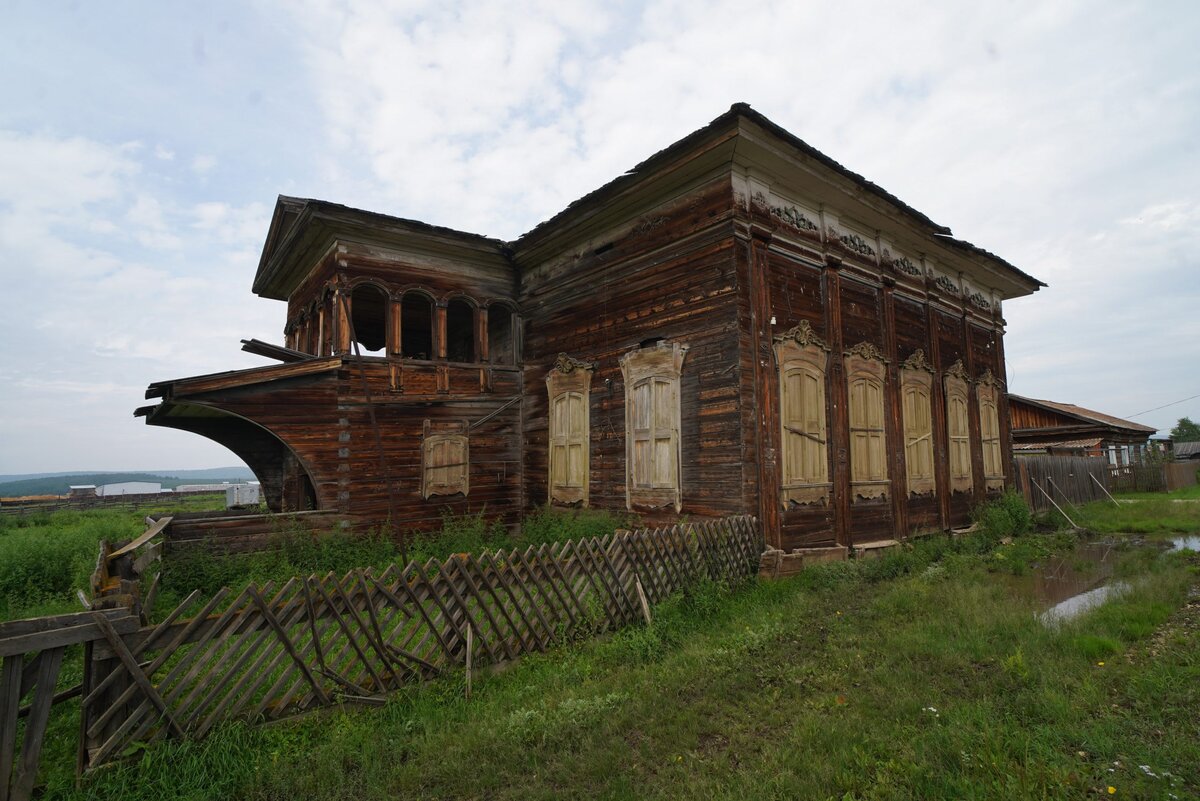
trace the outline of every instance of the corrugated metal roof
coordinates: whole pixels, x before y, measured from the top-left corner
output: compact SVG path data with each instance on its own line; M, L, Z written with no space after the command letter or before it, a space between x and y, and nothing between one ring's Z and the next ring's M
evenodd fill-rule
M1049 448L1070 448L1074 449L1085 448L1092 448L1097 446L1103 441L1099 438L1086 439L1064 441L1030 442L1013 443L1013 450L1041 450Z

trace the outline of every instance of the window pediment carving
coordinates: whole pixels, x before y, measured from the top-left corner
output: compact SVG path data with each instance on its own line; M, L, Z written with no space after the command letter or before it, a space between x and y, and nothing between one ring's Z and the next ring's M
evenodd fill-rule
M919 348L912 352L908 358L904 360L900 366L902 370L924 371L931 374L935 371L932 366L928 361L923 350Z
M846 350L844 354L847 357L857 357L865 360L882 362L886 364L888 361L878 347L872 343L863 341Z
M791 342L800 347L812 346L827 351L831 350L821 337L817 335L808 321L802 320L797 325L775 337L775 343L780 344L786 342Z
M960 358L944 372L946 376L962 380L965 384L969 384L973 383L973 379L969 375L964 366Z

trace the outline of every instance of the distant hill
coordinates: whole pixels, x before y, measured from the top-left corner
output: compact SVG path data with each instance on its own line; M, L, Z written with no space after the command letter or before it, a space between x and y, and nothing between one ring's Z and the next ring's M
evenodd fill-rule
M151 473L145 472L114 472L64 473L0 476L0 496L9 497L31 495L66 494L70 485L105 484L137 481L159 483L165 488L174 488L182 484L197 484L247 481L254 478L253 472L243 466L195 470L170 470Z

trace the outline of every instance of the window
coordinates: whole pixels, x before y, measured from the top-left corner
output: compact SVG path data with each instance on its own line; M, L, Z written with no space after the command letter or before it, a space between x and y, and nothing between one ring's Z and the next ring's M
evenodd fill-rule
M515 333L515 316L513 312L506 304L493 304L488 307L487 314L488 359L492 364L507 365L512 365L516 363Z
M933 459L931 391L932 387L932 369L926 360L922 350L918 349L902 364L900 374L902 402L902 419L904 434L904 449L907 492L912 496L935 492L936 484Z
M785 509L793 505L828 502L830 489L827 442L825 383L828 348L805 321L776 338L775 350L779 373L781 436L781 503Z
M446 359L452 362L475 362L475 311L473 305L462 299L455 299L448 303L446 313Z
M947 423L949 450L950 484L951 492L972 492L972 480L971 455L968 410L968 377L962 364L959 360L947 372L944 379L945 386Z
M425 295L415 292L409 292L404 295L401 304L401 334L400 351L403 358L422 360L434 359L433 338L433 325L432 302Z
M377 286L370 284L362 284L354 289L350 297L352 332L362 350L369 352L380 352L386 347L388 310L390 303L387 293Z
M422 443L422 497L427 499L435 495L467 494L469 487L468 471L469 465L469 446L467 434L468 427L465 421L450 423L438 422L436 430L432 421L426 420L424 424L424 433Z
M627 506L674 506L677 513L681 508L680 429L680 374L687 347L675 343L660 342L654 346L631 351L620 360L626 388L626 418Z
M999 382L988 369L980 379L977 390L980 418L981 441L985 482L987 489L1004 489L1004 465L1002 453L998 409L998 400L1000 388Z
M848 404L850 428L850 465L852 498L862 500L888 497L889 484L886 451L886 431L884 421L884 397L883 388L886 375L886 360L875 345L863 341L846 352L845 359L848 389Z
M546 378L549 401L548 465L550 502L580 503L585 507L588 502L590 445L589 392L593 368L590 363L574 359L561 353Z

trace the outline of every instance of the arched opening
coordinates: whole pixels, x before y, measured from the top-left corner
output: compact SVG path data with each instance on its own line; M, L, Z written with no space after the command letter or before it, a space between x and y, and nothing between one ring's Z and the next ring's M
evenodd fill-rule
M378 352L385 349L387 337L387 323L389 300L386 292L372 284L362 284L355 288L351 295L351 310L352 332L361 348L368 352Z
M449 302L446 315L446 355L448 360L454 362L475 362L475 318L474 309L466 300L456 299Z
M488 309L488 317L487 330L489 359L492 364L511 365L516 364L515 333L515 315L511 308L503 304L493 304Z
M401 354L403 358L423 360L428 360L434 358L433 345L433 324L432 303L429 298L419 293L409 292L403 297L401 305Z

